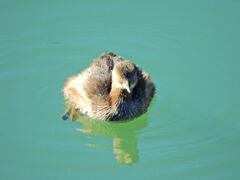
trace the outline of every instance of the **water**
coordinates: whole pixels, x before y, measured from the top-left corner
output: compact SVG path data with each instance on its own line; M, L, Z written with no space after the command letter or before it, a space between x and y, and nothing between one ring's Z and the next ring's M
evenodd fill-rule
M160 179L239 179L240 162L240 131L240 105L239 62L240 55L239 48L240 34L239 14L240 3L236 1L181 1L98 1L54 1L0 0L0 93L1 121L0 130L1 134L0 177L7 180L24 179ZM121 123L110 123L95 121L84 118L80 121L63 121L61 117L64 111L63 96L60 89L68 77L79 72L90 64L91 60L97 57L104 51L112 51L135 62L152 76L157 88L156 95L147 113L133 121Z

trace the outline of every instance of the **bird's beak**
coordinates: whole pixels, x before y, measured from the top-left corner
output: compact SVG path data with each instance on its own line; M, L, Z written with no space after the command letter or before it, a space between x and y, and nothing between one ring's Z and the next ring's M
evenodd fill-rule
M127 81L124 85L124 86L128 93L131 93L131 88L130 90L129 83Z
M131 91L129 87L127 87L126 89L130 95Z

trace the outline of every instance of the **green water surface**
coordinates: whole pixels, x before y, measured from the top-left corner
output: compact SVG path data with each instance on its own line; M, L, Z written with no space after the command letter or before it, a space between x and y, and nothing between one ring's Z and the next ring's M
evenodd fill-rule
M0 136L0 180L66 180L80 179L85 180L161 179L184 180L208 179L213 180L239 179L240 173L240 55L240 2L236 0L204 0L134 1L83 0L77 1L47 0L0 0L0 107L1 111ZM63 121L61 117L65 110L61 89L67 78L89 66L90 62L104 51L112 51L125 58L131 60L151 75L156 86L156 95L147 113L133 121L120 123L110 123L83 118L79 121Z

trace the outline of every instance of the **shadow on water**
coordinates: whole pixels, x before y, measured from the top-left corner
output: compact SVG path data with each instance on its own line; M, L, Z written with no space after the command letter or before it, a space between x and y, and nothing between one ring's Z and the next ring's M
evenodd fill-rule
M129 121L121 122L110 122L91 119L78 113L76 116L76 121L81 122L83 126L80 128L75 129L77 130L84 133L93 135L98 136L102 136L109 137L113 138L113 144L112 148L118 163L123 164L127 164L129 165L137 163L139 160L139 153L138 144L137 131L138 131L148 126L147 120L148 121L147 113L137 119ZM85 145L97 148L107 148L103 145L95 144L87 144Z

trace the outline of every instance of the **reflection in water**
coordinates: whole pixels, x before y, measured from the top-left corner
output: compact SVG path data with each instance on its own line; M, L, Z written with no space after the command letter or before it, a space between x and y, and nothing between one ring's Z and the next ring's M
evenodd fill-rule
M112 148L118 163L123 164L133 164L139 162L139 158L138 139L136 136L136 131L142 129L147 126L147 114L145 114L136 120L134 120L126 122L109 122L91 119L85 116L83 116L79 113L75 113L77 114L74 114L75 119L83 124L83 128L77 128L77 130L82 132L85 133L100 136L105 136L112 137L113 139L113 144ZM85 144L88 146L102 148L106 148L105 146L101 145L89 144Z
M118 163L123 164L133 164L137 162L138 162L139 158L139 150L137 147L138 143L138 139L136 137L132 136L133 137L125 138L118 138L114 137L113 140L113 150L116 155L115 158L117 159Z

